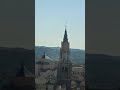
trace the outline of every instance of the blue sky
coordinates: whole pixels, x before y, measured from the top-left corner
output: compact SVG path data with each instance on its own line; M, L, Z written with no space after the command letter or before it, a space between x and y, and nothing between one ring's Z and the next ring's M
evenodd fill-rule
M35 45L42 46L56 47L61 46L61 42L63 39L65 28L65 24L67 25L68 39L70 43L70 48L86 49L85 48L85 0L35 0Z

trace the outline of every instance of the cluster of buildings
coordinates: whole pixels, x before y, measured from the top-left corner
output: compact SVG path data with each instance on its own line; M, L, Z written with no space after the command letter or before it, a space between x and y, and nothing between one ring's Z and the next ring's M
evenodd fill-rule
M67 34L66 28L65 27L65 32L64 37L62 43L61 41L60 56L59 61L56 63L52 63L52 64L48 62L47 61L45 57L46 56L44 52L44 54L41 58L36 64L36 80L35 78L36 86L36 90L85 90L85 70L84 65L75 65L71 63L70 54L70 50Z
M2 87L1 85L0 90L35 90L35 75L32 73L31 72L24 64L24 62L22 61L18 70L16 71L18 72L14 72L12 73L11 71L12 75L6 75L4 79L4 81L2 81Z
M72 63L71 62L70 53L70 49L67 34L67 32L65 28L65 32L63 40L61 43L60 53L60 57L58 62L48 62L50 61L46 59L46 56L45 52L39 61L35 63L35 74L32 74L29 69L25 66L23 62L22 62L18 71L16 74L16 76L12 78L11 76L9 79L9 83L7 78L7 83L3 86L1 90L85 90L85 70L84 65L75 65ZM4 80L5 82L5 79Z

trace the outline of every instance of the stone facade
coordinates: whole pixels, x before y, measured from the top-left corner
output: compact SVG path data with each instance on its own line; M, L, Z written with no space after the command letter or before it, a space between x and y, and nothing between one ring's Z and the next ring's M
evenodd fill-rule
M58 66L58 67L57 71L58 69L57 76L57 84L64 85L66 86L66 90L70 90L71 84L71 77L72 65L70 59L70 53L69 44L67 36L67 32L65 28L65 34L64 35L63 42L61 42L60 54L60 58Z

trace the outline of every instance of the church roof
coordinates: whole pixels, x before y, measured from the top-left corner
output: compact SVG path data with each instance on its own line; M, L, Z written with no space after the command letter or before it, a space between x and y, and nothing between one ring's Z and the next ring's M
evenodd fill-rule
M40 60L35 63L38 64L43 64L41 65L45 64L43 65L48 65L51 60L51 58L45 55L45 51L44 53L40 59Z
M35 63L38 63L36 64L48 65L49 63L50 62L45 62L39 61Z
M31 70L28 70L28 69L25 65L24 68L25 77L34 77L34 74L29 71Z

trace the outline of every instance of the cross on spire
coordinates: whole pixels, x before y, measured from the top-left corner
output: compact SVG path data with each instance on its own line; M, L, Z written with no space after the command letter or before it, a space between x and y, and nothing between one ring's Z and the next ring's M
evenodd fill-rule
M65 31L67 29L67 25L65 25Z

